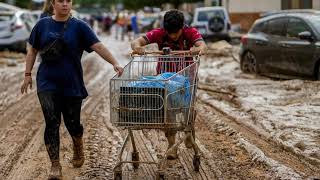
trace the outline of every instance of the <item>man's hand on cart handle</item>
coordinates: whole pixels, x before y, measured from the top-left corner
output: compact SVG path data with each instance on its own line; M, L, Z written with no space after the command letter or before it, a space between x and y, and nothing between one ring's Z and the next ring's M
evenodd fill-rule
M119 64L115 64L113 67L115 72L117 72L118 76L121 76L123 72L123 66L122 68Z
M202 51L198 50L193 51L189 50L180 50L178 51L172 51L168 54L171 55L201 55ZM168 55L166 54L162 51L145 51L141 54L140 54L135 51L134 51L130 54L133 55L145 55L149 54L160 55Z
M135 47L133 52L131 53L134 54L143 55L147 52L145 52L145 48L143 47Z
M200 48L196 47L191 47L190 50L190 54L193 55L202 55L202 50L201 52Z

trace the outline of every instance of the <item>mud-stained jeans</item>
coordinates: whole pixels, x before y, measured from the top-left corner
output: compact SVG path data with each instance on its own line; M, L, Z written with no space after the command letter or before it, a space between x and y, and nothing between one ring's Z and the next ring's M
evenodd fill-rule
M45 120L46 125L44 134L44 138L45 144L51 161L52 160L59 160L59 152L60 144L59 133L59 129L61 122L61 114L63 115L64 123L70 135L74 137L81 137L83 134L83 127L80 122L80 115L81 109L82 99L77 97L70 97L62 96L58 94L50 92L39 92L38 96L42 109Z

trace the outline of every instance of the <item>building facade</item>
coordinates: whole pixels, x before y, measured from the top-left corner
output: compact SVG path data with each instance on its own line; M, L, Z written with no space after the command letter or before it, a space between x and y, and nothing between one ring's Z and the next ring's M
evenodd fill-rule
M316 9L320 10L320 0L205 0L205 6L211 6L214 4L225 7L229 13L232 24L240 24L240 28L245 31L249 30L254 21L259 18L261 13L264 13L269 11L273 11L289 9Z

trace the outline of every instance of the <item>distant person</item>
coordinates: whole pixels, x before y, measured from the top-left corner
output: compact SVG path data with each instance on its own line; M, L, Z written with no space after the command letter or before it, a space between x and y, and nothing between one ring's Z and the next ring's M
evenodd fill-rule
M131 41L132 33L133 31L131 23L131 17L128 13L125 18L126 22L126 26L125 31L126 29L125 33L128 37L128 40Z
M118 39L119 35L120 32L121 39L123 42L124 38L124 35L126 31L126 24L127 26L126 19L124 13L121 13L117 16L116 21L116 37L114 38Z
M111 14L107 14L104 18L103 21L104 31L108 34L110 34L110 30L112 25L112 19L110 15Z
M189 27L184 24L184 16L182 12L177 10L171 10L165 13L163 23L163 28L158 28L146 33L147 34L136 39L131 43L131 47L133 51L140 54L144 54L144 46L152 43L156 43L161 51L165 47L170 47L171 50L179 51L180 50L189 50L195 53L200 52L204 52L206 49L206 45L202 37L199 32L195 28ZM177 72L181 70L181 67L177 67L175 63L164 63L159 60L157 67L157 72L161 73L165 71L168 72ZM175 143L175 138L177 131L173 130L165 130L165 134L168 140L169 148L171 148ZM167 154L168 159L177 159L177 149L173 149L175 150ZM192 146L190 138L187 138L185 142L187 148L191 148Z
M131 26L133 33L133 37L136 38L137 38L140 32L139 30L138 19L138 18L136 14L137 13L133 13L131 17Z
M93 16L91 15L89 15L89 20L88 21L91 28L95 27L94 26L95 20Z
M27 93L29 87L32 88L32 78L31 74L37 54L40 53L42 60L39 66L36 77L37 93L45 120L44 142L51 162L51 168L49 174L49 179L62 179L62 168L60 162L60 145L59 130L61 122L61 114L63 115L64 123L73 140L73 154L72 163L74 167L81 167L84 163L83 140L83 127L80 121L81 107L83 99L89 96L84 84L83 75L83 71L81 63L81 57L84 51L90 52L95 51L105 60L113 65L113 69L121 76L123 69L118 63L106 47L102 44L89 26L83 21L71 16L72 0L52 0L52 5L55 12L53 16L41 18L34 27L30 35L26 60L26 65L24 81L21 87L21 93Z
M154 29L159 28L163 28L163 19L161 15L159 15L155 21L153 25L153 27Z

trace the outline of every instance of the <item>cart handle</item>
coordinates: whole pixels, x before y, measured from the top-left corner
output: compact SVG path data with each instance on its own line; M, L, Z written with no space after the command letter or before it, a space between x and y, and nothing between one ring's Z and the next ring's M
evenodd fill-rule
M132 53L131 51L131 56L140 55L156 54L159 55L186 55L184 54L193 55L200 55L201 53L200 49L199 51L190 52L192 51L188 50L182 50L184 51L180 50L182 51L170 51L170 53L168 54L162 51L146 51L142 54L134 51Z

